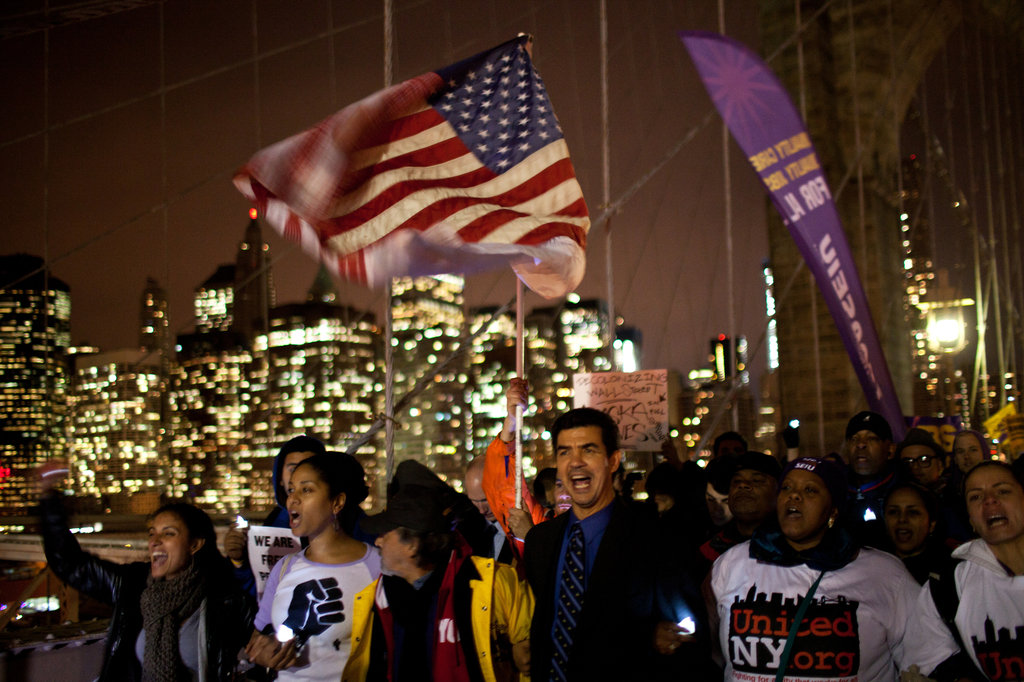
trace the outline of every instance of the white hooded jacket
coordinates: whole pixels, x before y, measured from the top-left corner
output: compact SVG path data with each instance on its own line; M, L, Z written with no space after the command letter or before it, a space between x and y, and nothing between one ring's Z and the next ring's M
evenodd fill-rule
M953 558L961 560L954 569L954 579L959 602L955 618L955 623L968 654L976 666L992 680L1024 680L1024 576L1014 576L1000 563L984 540L976 539L959 546L952 554ZM959 651L955 639L943 621L927 583L919 592L916 614L908 624L906 646L909 656L908 663L917 664L922 673L929 674L941 663Z

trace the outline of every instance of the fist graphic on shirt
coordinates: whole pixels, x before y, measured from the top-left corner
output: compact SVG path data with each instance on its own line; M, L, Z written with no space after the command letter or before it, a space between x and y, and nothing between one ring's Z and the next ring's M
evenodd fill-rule
M301 640L321 634L333 624L345 621L344 606L342 600L343 593L335 578L325 578L301 583L294 589L288 609L288 615L284 624L292 628Z

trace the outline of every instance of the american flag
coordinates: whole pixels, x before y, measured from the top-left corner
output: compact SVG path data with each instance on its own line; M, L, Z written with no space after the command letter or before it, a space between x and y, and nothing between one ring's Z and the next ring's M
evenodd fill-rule
M549 298L565 295L579 284L585 268L584 248L590 220L565 142L542 81L529 58L527 36L521 36L491 50L376 93L336 113L309 130L261 150L235 175L235 184L281 234L302 244L335 274L376 287L394 276L419 276L449 272L467 273L509 264L528 287Z

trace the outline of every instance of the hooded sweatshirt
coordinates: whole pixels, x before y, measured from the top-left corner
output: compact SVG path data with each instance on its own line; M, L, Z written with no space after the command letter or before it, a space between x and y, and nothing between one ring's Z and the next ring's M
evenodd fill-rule
M1024 576L1014 576L1000 563L984 540L976 539L961 545L953 551L952 558L961 560L953 572L959 603L954 621L971 661L991 680L1019 680L1024 667ZM941 663L959 651L954 638L939 613L927 583L919 592L916 613L908 625L908 650L912 655L908 663L916 663L922 673L929 674Z
M284 488L282 480L284 463L288 455L294 452L310 452L314 454L324 454L326 450L322 442L310 436L303 435L295 437L283 444L275 458L272 473L272 484L277 507L273 509L262 524L270 527L289 528L289 516L287 510L287 492Z

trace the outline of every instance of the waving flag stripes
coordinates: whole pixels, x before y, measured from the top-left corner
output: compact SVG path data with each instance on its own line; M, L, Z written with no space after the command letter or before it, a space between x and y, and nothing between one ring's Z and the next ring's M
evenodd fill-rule
M585 269L584 247L590 218L565 143L542 82L527 53L528 36L522 36L479 55L375 93L329 117L311 129L259 151L238 173L233 181L274 227L325 263L337 275L376 287L394 276L420 276L448 272L472 272L510 264L527 286L545 297L563 296L577 286Z

